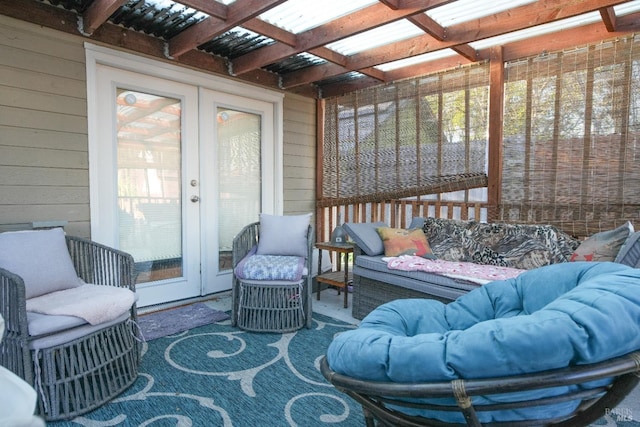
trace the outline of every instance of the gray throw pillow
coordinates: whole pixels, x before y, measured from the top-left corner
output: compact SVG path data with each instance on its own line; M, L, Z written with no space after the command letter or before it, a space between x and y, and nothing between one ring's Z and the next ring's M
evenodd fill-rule
M376 256L384 253L384 247L383 242L377 231L377 227L389 227L385 222L376 222L374 223L345 223L344 227L348 235L367 256Z
M24 280L27 299L54 292L79 286L83 283L77 275L67 248L64 231L60 227L48 230L22 231L0 233L0 267L20 276Z
M311 217L311 213L302 215L280 216L265 214L260 214L260 231L257 254L264 255L299 256L307 258L308 252L307 235Z
M596 233L591 236L581 243L571 256L570 261L614 261L627 239L634 231L632 223L628 221L615 229Z

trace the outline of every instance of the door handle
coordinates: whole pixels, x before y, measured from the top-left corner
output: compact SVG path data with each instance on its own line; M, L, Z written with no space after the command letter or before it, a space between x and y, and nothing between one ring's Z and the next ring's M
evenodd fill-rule
M196 195L192 195L194 196L191 196L190 201L191 199L191 202L195 203L199 202L200 198Z

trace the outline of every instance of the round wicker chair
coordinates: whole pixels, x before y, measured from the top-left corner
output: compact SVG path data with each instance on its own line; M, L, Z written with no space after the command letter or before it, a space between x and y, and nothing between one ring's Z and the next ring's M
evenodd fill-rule
M588 425L611 412L638 383L640 371L640 352L634 352L624 356L595 364L582 365L530 374L507 377L437 382L407 383L366 381L352 378L332 371L325 357L321 360L320 369L325 378L339 390L354 399L362 406L367 427L380 426L488 426L532 427L550 425L572 427ZM478 421L478 412L541 406L579 398L582 402L574 412L560 419L538 419L515 422L483 424ZM544 389L601 380L607 378L614 378L609 385L553 397L494 405L474 405L474 396L498 396L502 394ZM405 409L415 410L419 409L439 411L458 411L463 414L466 424L452 424L433 419L404 414ZM423 403L426 399L453 398L458 405Z
M550 265L522 273L516 278L488 283L448 304L424 299L403 299L384 304L370 313L357 328L336 336L328 348L323 372L330 382L363 405L369 425L379 419L380 425L407 426L424 425L585 426L610 412L637 383L640 362L640 270L614 263L574 263Z
M29 317L35 313L27 313L26 285L24 278L13 272L0 268L0 314L6 322L6 330L0 345L0 364L21 378L36 390L38 395L38 414L47 422L74 418L97 408L114 398L133 384L137 379L142 347L135 325L137 318L136 303L114 320L95 325L81 322L71 324L62 322L59 318L70 318L74 316L48 316L45 322L53 326L50 332L34 332ZM52 241L59 235L69 253L71 268L86 283L135 291L134 262L130 254L79 237L65 236L62 230L50 230L41 232L48 233L47 241Z

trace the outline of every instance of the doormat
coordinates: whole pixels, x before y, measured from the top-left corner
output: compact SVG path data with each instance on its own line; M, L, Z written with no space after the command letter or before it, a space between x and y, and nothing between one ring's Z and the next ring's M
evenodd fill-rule
M140 329L145 340L148 341L185 331L197 327L229 319L230 317L227 313L213 309L205 303L195 303L189 305L147 314L139 317L138 322Z

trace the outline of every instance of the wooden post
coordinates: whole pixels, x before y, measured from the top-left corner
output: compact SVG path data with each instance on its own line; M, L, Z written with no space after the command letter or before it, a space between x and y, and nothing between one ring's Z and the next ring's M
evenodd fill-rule
M323 196L322 188L323 178L323 154L324 132L325 102L322 98L316 101L316 185L316 202L321 200ZM325 233L324 226L325 222L324 213L327 209L319 208L317 202L316 204L316 241L324 241Z
M504 94L504 70L503 51L501 46L491 47L490 56L489 123L488 160L488 201L489 207L487 220L490 222L496 220L498 215L498 207L501 202L503 142L503 116Z

